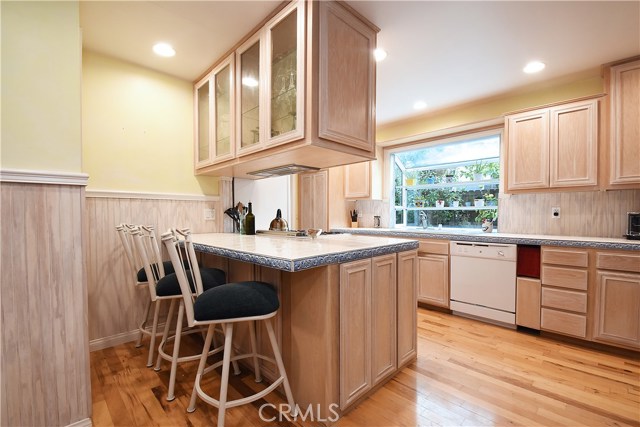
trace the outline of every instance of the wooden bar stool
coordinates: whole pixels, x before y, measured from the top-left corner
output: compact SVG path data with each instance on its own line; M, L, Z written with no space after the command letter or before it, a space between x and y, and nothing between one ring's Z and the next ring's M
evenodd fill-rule
M158 313L161 303L168 300L170 304L160 344L158 348L158 356L154 370L160 371L162 360L168 360L171 364L167 401L175 399L174 389L178 363L199 360L201 354L179 357L180 341L182 335L201 331L197 329L192 329L183 333L183 306L181 290L175 273L164 275L159 250L157 250L155 234L141 227L132 232L134 242L140 256L145 271L148 278L150 297L156 306L152 331L152 339L151 346L155 346L155 339L158 322ZM197 271L198 277L204 289L207 290L226 283L226 273L218 268L204 268ZM177 302L179 306L174 335L169 336L170 327ZM165 353L165 346L169 341L174 341L173 354ZM194 291L195 287L191 278L190 288ZM240 372L236 365L236 373ZM153 268L159 264L160 268Z
M289 406L292 410L291 416L296 416L296 408L271 321L279 308L279 300L273 287L265 282L251 281L224 284L205 291L199 278L197 260L190 232L173 233L169 232L161 236L172 261L181 290L189 327L208 325L207 333L193 389L188 412L195 411L196 396L219 409L217 427L224 426L225 413L227 408L243 405L262 398L282 384ZM230 362L246 358L252 358L257 383L261 380L258 358L277 365L279 376L271 385L253 395L227 402L227 394ZM232 356L233 326L240 322L251 322L250 329L251 353ZM224 329L223 360L205 368L216 325L222 325ZM201 384L203 375L221 366L222 370L219 400L202 391ZM263 321L265 325L273 352L274 359L256 352L255 321ZM192 294L188 276L196 283L196 293ZM179 250L182 245L186 256Z

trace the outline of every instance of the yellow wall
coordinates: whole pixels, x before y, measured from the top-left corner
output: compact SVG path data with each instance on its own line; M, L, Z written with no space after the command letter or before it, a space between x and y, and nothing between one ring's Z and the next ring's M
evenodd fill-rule
M603 93L603 83L599 75L594 75L568 82L555 84L547 83L528 91L454 107L448 109L378 126L376 138L378 142L390 141L401 138L491 119L499 117L508 112L581 97L599 94ZM597 70L590 74L598 74Z
M1 149L0 166L4 169L16 169L80 173L82 169L81 144L81 42L79 24L79 8L77 2L13 2L1 1L2 77Z
M93 52L84 50L83 55L82 95L83 171L89 174L88 190L107 190L141 192L218 195L218 179L211 177L194 177L193 170L193 89L192 83Z

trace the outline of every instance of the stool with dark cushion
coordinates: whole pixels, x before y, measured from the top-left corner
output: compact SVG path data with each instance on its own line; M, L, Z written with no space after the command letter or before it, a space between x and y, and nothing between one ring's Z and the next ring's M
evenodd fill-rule
M142 230L150 235L153 235L153 242L150 242L159 253L159 249L152 226L148 226L125 224L121 224L116 227L132 274L136 279L135 287L149 288L149 282L147 279L147 274L142 262L141 257L133 240L133 233ZM151 336L151 332L147 328L151 306L157 303L151 298L147 298L143 315L138 327L139 333L136 343L136 347L141 347L143 334ZM152 276L160 277L173 272L173 266L170 261L161 262L162 268L159 268L157 263L154 263L152 269ZM149 353L147 366L152 366L153 358L154 345L151 345ZM155 342L155 337L160 335L156 332L152 341Z
M160 371L162 360L167 360L171 362L171 367L168 390L167 401L174 400L175 381L178 363L196 360L201 356L198 354L179 358L179 351L180 341L182 334L183 307L181 290L175 273L163 275L164 268L160 267L163 263L160 257L160 252L154 249L155 237L142 228L132 233L135 245L141 258L146 277L150 277L149 285L151 300L155 302L156 306L153 325L151 346L154 347L157 325L157 314L162 301L169 300L170 304L160 344L158 348L158 355L155 370ZM204 289L210 289L222 285L226 282L226 275L224 271L214 268L198 269L199 280ZM170 327L175 309L176 302L180 303L176 323L175 335L169 336ZM172 340L174 341L174 349L173 354L169 355L164 350L166 343ZM190 275L190 289L195 289L193 277ZM185 333L199 332L196 330L192 330ZM149 367L152 361L150 351ZM174 271L173 264L170 271Z
M181 290L189 327L208 326L207 333L196 376L188 412L195 411L196 396L219 409L217 423L218 427L224 426L225 413L226 409L255 401L262 398L282 384L292 416L296 416L296 409L271 320L275 316L280 305L275 289L268 283L253 281L230 283L205 290L198 280L196 256L190 233L186 231L163 234L162 238L174 267ZM230 363L244 358L252 358L256 381L260 383L261 377L258 358L276 364L280 376L269 386L253 395L227 402L227 394ZM251 353L232 356L232 345L234 325L240 322L249 322ZM220 392L218 400L204 392L201 386L202 376L222 366ZM274 359L256 352L255 321L263 321L267 331L273 352ZM216 324L223 326L225 339L223 346L210 350ZM206 363L208 355L223 350L223 360L207 367ZM187 277L194 273L196 285L196 296L194 301L190 282ZM182 258L181 246L184 250L187 263ZM191 271L185 270L187 265L191 265Z

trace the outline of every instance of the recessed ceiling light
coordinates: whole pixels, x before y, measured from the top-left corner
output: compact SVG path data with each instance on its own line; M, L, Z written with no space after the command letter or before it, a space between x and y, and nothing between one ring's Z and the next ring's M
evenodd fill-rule
M529 74L536 73L541 71L546 67L545 63L538 61L530 61L523 69L524 72Z
M158 43L153 46L153 50L157 55L165 57L171 57L175 56L176 53L174 49L170 44L166 43Z
M416 110L422 110L426 108L427 107L427 103L423 101L417 101L413 104L413 108Z
M380 48L376 48L374 51L374 57L376 62L380 62L386 58L387 57L387 53L384 49Z
M242 79L242 83L244 86L251 87L257 87L259 83L255 78L251 77L243 77Z

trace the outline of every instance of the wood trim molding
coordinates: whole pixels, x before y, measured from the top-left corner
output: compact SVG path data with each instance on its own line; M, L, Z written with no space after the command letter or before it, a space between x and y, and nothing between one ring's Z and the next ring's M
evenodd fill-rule
M220 201L220 196L214 196L191 194L167 193L155 193L151 192L147 193L141 192L134 192L110 190L87 190L85 194L87 198L93 198L136 199L159 200L174 200L197 201Z
M83 173L78 173L54 171L23 170L17 169L2 169L0 172L0 182L6 182L32 184L74 185L82 186L86 186L90 175Z

